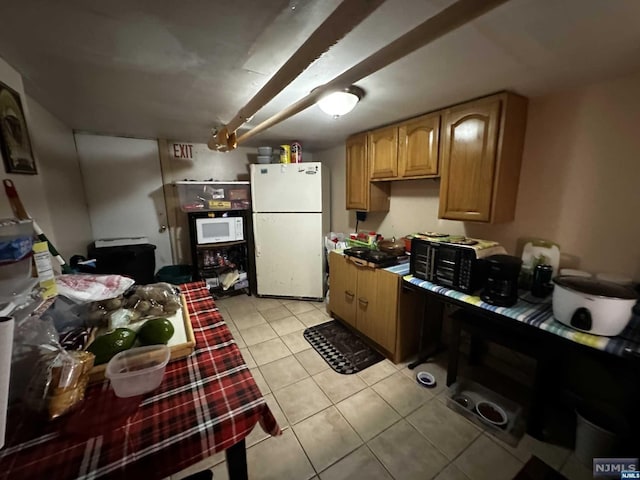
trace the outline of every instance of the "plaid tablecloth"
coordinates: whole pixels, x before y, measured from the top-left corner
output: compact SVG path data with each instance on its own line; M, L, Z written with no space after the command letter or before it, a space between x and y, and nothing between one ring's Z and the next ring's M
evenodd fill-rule
M619 356L627 355L631 352L640 353L640 317L634 315L625 330L618 337L605 337L581 332L557 321L553 316L550 296L542 300L522 291L518 302L513 307L499 307L483 302L479 296L470 295L408 275L409 269L408 265L399 265L387 269L403 276L405 281L429 291L464 302L477 307L494 312L501 315L562 337L577 343L581 344Z
M195 282L180 286L187 302L196 341L195 351L190 357L168 364L162 386L142 397L120 399L114 396L107 381L89 388L81 410L50 423L44 423L20 409L10 410L6 445L0 452L0 479L132 478L139 479L164 478L244 439L258 423L264 431L272 435L281 434L280 429L256 384L230 332L203 282Z

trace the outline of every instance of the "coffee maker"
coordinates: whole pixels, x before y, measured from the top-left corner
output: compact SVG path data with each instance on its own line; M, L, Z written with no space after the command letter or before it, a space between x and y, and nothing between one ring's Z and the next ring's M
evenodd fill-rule
M493 255L485 258L487 276L484 289L481 295L481 299L490 304L497 306L508 307L514 305L518 299L518 279L522 263L521 259L517 257L508 255Z

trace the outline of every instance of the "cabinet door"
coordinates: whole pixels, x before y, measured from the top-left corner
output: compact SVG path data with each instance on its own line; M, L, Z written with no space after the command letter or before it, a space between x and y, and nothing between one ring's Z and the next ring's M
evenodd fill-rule
M358 268L357 315L357 329L392 354L395 352L397 323L398 287L399 276L386 271L367 268Z
M330 301L329 303L330 311L354 327L356 327L356 299L357 277L357 267L349 262L344 256L334 253L330 253Z
M371 179L381 179L397 177L398 171L398 130L397 125L374 131L369 134L368 152L371 164Z
M438 172L438 157L440 122L440 114L430 114L415 119L402 124L399 128L399 151L398 164L400 177L429 176L436 176Z
M375 311L370 316L370 338L391 353L395 354L396 344L397 320L399 283L401 279L400 276L380 269L376 271L377 278L376 285L376 297L378 300Z
M499 98L478 101L445 111L443 118L443 133L441 155L442 164L440 194L439 217L448 219L474 221L491 221L492 199L501 102Z
M372 339L372 323L375 316L377 305L377 281L376 270L368 267L356 267L358 277L356 305L357 309L357 323L356 328L365 335Z
M352 209L366 211L369 209L369 176L367 152L367 138L366 134L361 134L349 138L346 143L346 209Z

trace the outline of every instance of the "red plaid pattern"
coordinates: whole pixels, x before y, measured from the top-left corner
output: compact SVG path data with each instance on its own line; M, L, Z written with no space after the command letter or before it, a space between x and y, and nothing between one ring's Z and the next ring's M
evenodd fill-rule
M230 332L218 310L204 281L181 285L189 309L196 342L195 352L189 358L169 363L162 385L156 390L142 397L123 399L115 397L107 381L89 388L81 410L53 422L44 422L19 409L10 410L6 445L0 452L0 479L45 479L96 478L141 479L164 478L238 442L247 436L257 423L270 435L279 435L281 431L256 384Z

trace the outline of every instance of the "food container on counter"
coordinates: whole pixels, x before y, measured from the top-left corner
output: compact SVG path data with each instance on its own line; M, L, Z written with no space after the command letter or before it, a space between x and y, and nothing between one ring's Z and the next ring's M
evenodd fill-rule
M31 254L34 235L33 220L20 220L9 218L7 219L0 219L0 264L9 263L18 261Z
M183 212L228 210L245 210L250 209L251 204L250 185L249 181L176 181L174 184L178 191L180 207Z
M381 240L377 242L378 249L383 252L396 256L400 256L405 254L405 244L404 239L397 240L393 236L391 239L387 239Z
M282 144L284 145L280 145L280 163L291 163L291 146L287 144Z
M31 277L32 261L32 255L30 254L20 260L13 262L7 262L0 264L0 294L4 294L6 289L10 289L14 286L13 284L23 283Z
M164 345L149 346L134 348L118 353L108 362L105 375L110 380L116 396L123 398L139 395L155 390L162 382L166 366L170 357L170 348Z

